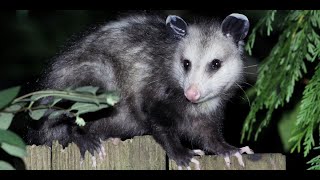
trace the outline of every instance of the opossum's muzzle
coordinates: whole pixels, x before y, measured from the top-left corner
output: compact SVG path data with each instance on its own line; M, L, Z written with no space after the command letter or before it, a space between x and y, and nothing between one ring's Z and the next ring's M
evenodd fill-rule
M196 85L192 85L185 91L185 95L188 100L194 103L196 103L199 99L201 95L200 96L200 92Z

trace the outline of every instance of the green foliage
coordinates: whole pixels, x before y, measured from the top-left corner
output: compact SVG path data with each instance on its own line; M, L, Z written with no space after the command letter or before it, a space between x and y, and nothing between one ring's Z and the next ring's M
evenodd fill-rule
M13 156L19 157L21 158L25 156L26 154L26 149L25 144L21 138L16 134L15 133L8 130L0 130L0 141L1 147L4 151Z
M259 134L263 128L267 127L271 119L275 109L283 108L285 104L289 103L296 87L296 83L304 78L306 73L312 73L314 69L312 68L307 69L306 63L312 63L316 69L313 76L304 89L303 96L297 117L293 135L289 141L294 144L292 151L296 149L299 151L302 142L304 147L304 155L307 156L315 143L313 135L315 129L319 126L320 120L320 65L319 61L320 55L320 38L319 34L320 24L320 11L310 10L298 10L296 11L288 11L282 23L277 24L281 32L278 42L274 46L268 56L263 60L262 64L259 68L257 81L254 87L256 92L250 111L244 123L241 140L242 142L245 138L248 140L254 132L254 139L257 140ZM268 11L266 15L259 22L253 29L245 49L250 53L255 41L257 31L267 27L267 36L272 30L272 23L276 16L278 11ZM262 109L266 109L266 115L261 121L256 118L258 112L261 112ZM319 158L311 162L319 161Z
M4 129L4 130L9 128L9 127L11 123L13 118L13 114L11 113L0 113L0 119L2 119L0 122L0 129Z
M19 93L20 87L18 86L19 87L14 87L4 90L0 92L0 109L2 109L14 99L17 95Z
M74 89L61 90L48 90L33 92L14 99L19 91L20 87L16 87L1 91L0 92L0 97L2 101L0 109L0 148L10 155L17 157L22 158L26 155L26 146L22 139L16 134L8 129L16 113L21 112L27 112L32 119L39 120L46 115L50 118L56 117L62 114L68 114L69 117L75 117L75 123L83 127L86 123L84 119L80 116L89 112L94 112L115 105L119 100L119 95L115 92L108 92L98 93L98 87L86 86ZM75 103L69 108L65 109L56 105L62 100L69 100ZM0 169L14 169L11 165L4 161L0 161ZM43 98L51 98L52 100L47 104L37 104L35 103ZM50 109L56 111L47 111Z
M297 103L294 107L293 109L289 109L283 112L279 120L278 125L278 130L282 145L285 152L290 152L294 144L290 141L289 143L289 139L291 138L293 129L295 128L296 124L297 116L299 111L300 105L300 103Z
M94 112L113 105L118 102L119 98L118 94L115 92L106 92L97 94L98 88L90 86L84 86L73 90L69 89L63 91L55 90L48 90L33 92L17 98L12 102L15 104L26 103L29 105L26 107L21 107L20 111L28 111L31 118L35 120L41 119L47 111L47 110L52 109L56 110L52 114L48 114L50 119L62 114L67 114L72 117L75 117L76 123L80 125L85 125L85 123L80 116L81 115L90 112ZM63 109L55 105L63 99L68 100L76 102L68 109ZM48 97L54 98L46 105L39 105L35 106L34 103L39 100Z
M261 35L263 31L262 27L265 26L267 27L267 35L269 36L270 34L273 29L272 27L272 23L274 20L275 12L276 14L277 10L267 11L266 17L265 15L255 26L252 30L252 32L248 39L248 42L246 44L245 49L248 51L249 55L252 55L252 49L254 45L255 40L257 31L260 30Z
M10 128L9 127L11 123L14 116L14 114L10 112L6 112L6 111L17 110L17 106L10 106L6 107L8 104L12 102L19 92L20 88L21 87L15 87L0 91L0 148L2 149L9 154L13 156L22 158L26 153L25 145L23 141L19 136L12 132L6 129ZM4 161L0 161L0 170L10 170L14 169L10 164Z
M297 118L295 129L295 135L289 140L295 142L295 144L291 151L293 151L297 148L300 152L300 146L303 140L304 150L304 156L306 156L315 144L313 134L314 130L319 126L320 120L320 104L319 106L320 98L320 62L316 69L316 71L312 78L307 85L303 93L303 97L299 112Z
M320 170L320 155L317 156L313 158L313 159L308 162L308 164L312 165L311 166L308 170Z
M16 168L12 167L13 166L8 163L4 161L0 160L0 170L13 170Z

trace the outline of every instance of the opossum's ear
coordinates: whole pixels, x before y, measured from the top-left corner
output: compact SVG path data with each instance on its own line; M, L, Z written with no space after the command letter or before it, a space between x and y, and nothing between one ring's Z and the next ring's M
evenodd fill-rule
M235 41L237 42L244 39L248 33L249 27L249 21L247 17L245 15L241 14L234 13L232 14L231 14L224 19L221 25L222 31L224 35L228 36L232 36Z
M166 20L166 25L169 32L171 34L175 37L176 37L180 38L185 36L187 32L187 24L181 17L174 15L169 15Z

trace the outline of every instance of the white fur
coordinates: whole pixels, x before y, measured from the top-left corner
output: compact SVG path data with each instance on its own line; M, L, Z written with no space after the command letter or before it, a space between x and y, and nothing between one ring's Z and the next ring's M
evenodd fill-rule
M241 77L243 64L241 59L240 52L236 45L232 41L231 37L227 37L223 35L220 29L210 35L212 37L205 37L207 43L202 43L204 35L197 26L190 26L188 30L188 34L183 40L180 45L180 49L176 53L174 67L175 70L174 75L179 81L181 87L186 91L192 84L197 86L201 95L197 106L192 106L191 111L195 113L198 111L205 112L210 112L218 107L221 100L219 95L222 94L233 85L235 85L236 81ZM208 65L213 59L217 59L221 60L221 67L215 72L207 72ZM183 65L181 61L182 58L187 59L191 62L191 69L186 75L184 72Z
M193 104L190 106L188 106L188 111L192 114L196 115L205 114L210 114L210 113L215 111L220 105L221 101L221 98L217 97L218 98L214 98L207 101L205 101L201 103Z
M134 72L130 72L130 74L132 74L131 78L132 78L131 82L133 82L132 87L131 85L132 90L136 93L139 93L144 86L146 85L146 81L143 80L148 77L150 73L150 69L151 69L148 64L140 62L136 62L132 65L136 68L132 68L134 69ZM135 82L140 82L138 83L133 83Z

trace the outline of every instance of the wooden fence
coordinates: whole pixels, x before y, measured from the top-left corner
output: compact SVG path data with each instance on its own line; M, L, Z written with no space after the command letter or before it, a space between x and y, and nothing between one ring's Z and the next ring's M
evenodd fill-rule
M141 137L137 137L124 141L122 141L115 145L109 140L103 143L106 154L104 159L100 159L100 157L97 153L93 158L87 151L83 161L81 163L80 152L77 146L73 143L64 149L57 142L53 143L52 148L47 146L28 146L27 149L28 154L24 161L28 170L168 170L176 170L177 168L175 162L171 160L167 161L166 155L161 146L154 141L152 137L148 136ZM245 168L240 166L235 157L231 157L231 166L230 170L286 170L286 159L284 155L277 153L269 154L265 154L256 154L250 155L244 154L243 157ZM212 155L201 156L195 158L200 162L201 170L228 170L225 164L223 157Z

